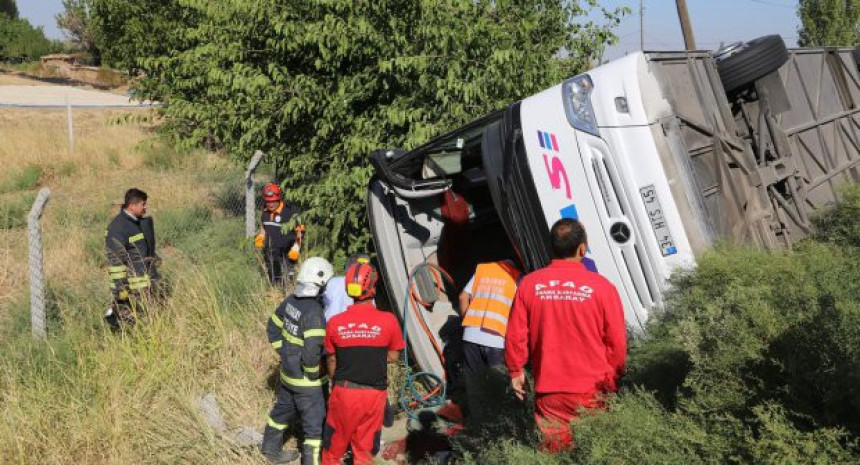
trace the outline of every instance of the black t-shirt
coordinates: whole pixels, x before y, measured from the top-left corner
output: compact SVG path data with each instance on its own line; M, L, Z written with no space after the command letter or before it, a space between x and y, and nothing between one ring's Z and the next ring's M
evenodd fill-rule
M387 388L387 353L391 350L402 350L405 346L397 319L393 314L381 311L369 304L356 304L351 306L344 312L333 317L326 325L325 347L327 352L337 356L337 368L333 378L337 381L346 381L382 389Z

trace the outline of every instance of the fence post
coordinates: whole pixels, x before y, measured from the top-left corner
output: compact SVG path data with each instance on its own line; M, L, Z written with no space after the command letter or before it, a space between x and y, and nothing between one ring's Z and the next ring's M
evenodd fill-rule
M245 209L246 237L250 237L256 234L256 214L255 210L256 204L256 198L254 190L254 173L261 160L264 155L263 151L257 150L249 163L246 173Z
M68 98L68 95L66 95L67 117L67 128L70 154L74 157L75 151L74 127L73 120L72 107Z
M32 333L35 338L44 340L46 336L46 302L41 223L40 220L45 206L50 197L50 188L44 187L39 192L33 204L28 216L29 246L29 272L31 321Z

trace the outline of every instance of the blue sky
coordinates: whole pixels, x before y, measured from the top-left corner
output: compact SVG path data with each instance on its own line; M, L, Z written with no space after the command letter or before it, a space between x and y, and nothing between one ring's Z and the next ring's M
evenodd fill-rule
M686 0L698 49L715 49L721 41L728 43L774 33L781 34L789 46L796 46L798 23L796 13L797 1L789 0ZM674 0L644 0L644 28L645 48L654 50L665 49L683 49L683 41ZM606 58L612 59L639 49L639 0L601 0L601 4L607 7L628 6L634 11L624 19L616 32L620 37L620 43L607 51ZM62 33L56 28L55 15L62 10L62 0L18 0L20 14L36 25L42 26L49 37L61 39Z

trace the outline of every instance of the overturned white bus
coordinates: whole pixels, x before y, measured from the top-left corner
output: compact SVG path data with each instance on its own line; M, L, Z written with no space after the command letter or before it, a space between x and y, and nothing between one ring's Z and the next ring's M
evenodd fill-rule
M641 52L610 62L437 138L412 151L378 150L370 157L377 173L369 186L368 213L384 282L410 334L411 354L424 370L442 376L444 347L457 339L459 322L455 298L479 262L513 257L527 272L546 265L550 259L548 228L561 217L580 218L588 232L591 259L599 272L615 284L622 296L627 324L634 332L642 329L650 314L661 306L668 279L674 268L693 266L698 255L718 241L769 247L789 245L810 232L809 214L835 200L838 184L860 181L860 78L857 49L828 48L787 50L780 36L768 36L713 52ZM411 272L424 262L439 266L451 274L453 285L444 285L434 268L421 267L407 293Z

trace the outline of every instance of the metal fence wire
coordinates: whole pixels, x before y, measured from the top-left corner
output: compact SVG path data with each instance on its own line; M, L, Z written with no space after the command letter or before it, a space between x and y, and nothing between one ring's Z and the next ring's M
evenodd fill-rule
M23 224L5 222L3 234L27 234L29 271L4 270L3 280L12 283L29 282L31 328L34 338L45 339L51 330L52 313L59 311L59 304L73 292L105 296L102 309L116 305L118 289L109 289L113 283L133 292L152 276L144 278L141 271L127 265L142 257L110 255L105 245L108 223L121 213L124 193L133 186L148 193L148 212L155 230L152 245L159 256L165 249L174 256L182 256L193 263L197 254L207 253L206 244L200 244L195 234L206 228L218 231L247 253L254 256L259 264L263 280L263 264L259 253L254 250L252 238L257 231L262 203L260 192L263 182L256 179L256 169L264 155L257 151L244 174L235 170L210 171L204 170L142 171L128 174L121 179L101 179L97 186L76 186L53 190L42 188L30 207L25 230ZM158 258L147 258L146 264L155 268ZM93 305L99 305L99 299L87 299ZM83 197L96 200L81 201Z

